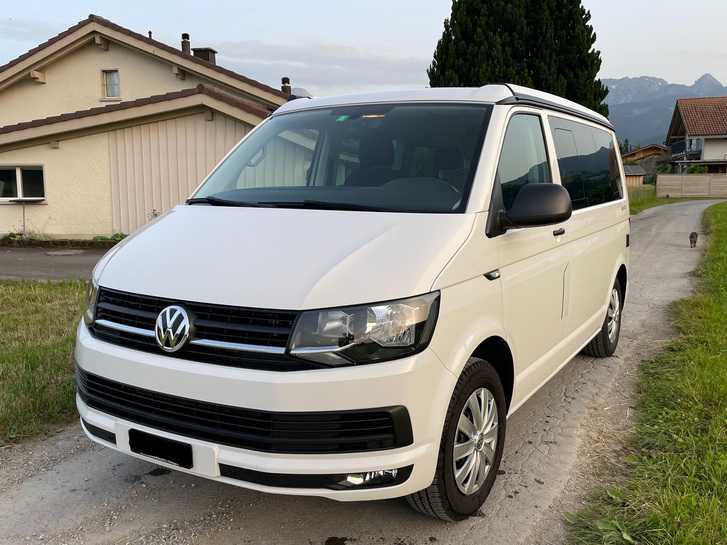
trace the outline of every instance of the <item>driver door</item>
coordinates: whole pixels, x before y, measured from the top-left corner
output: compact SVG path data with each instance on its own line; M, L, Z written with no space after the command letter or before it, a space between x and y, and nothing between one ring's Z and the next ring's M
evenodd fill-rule
M499 236L500 270L502 284L505 327L514 345L518 391L515 395L522 400L537 388L556 370L561 362L558 348L563 336L562 314L564 287L568 264L567 250L563 246L558 235L559 224L549 226L511 229ZM519 110L509 118L497 170L505 212L509 209L521 188L527 184L542 183L553 183L552 170L540 113L536 111Z

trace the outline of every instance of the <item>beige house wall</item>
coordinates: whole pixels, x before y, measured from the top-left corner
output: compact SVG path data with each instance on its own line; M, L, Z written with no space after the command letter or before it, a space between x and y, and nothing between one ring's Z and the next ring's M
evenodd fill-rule
M120 44L111 41L107 50L90 43L42 68L46 83L38 83L28 77L0 92L0 126L108 105L118 101L103 100L102 70L119 69L121 100L126 101L171 92L196 86L203 81L188 73L184 79L179 79L172 71L172 65L168 63Z
M210 111L191 114L182 114L178 117L113 129L96 134L61 140L57 149L45 144L10 151L0 152L0 166L43 166L46 199L40 204L0 202L0 236L12 232L22 232L34 236L80 239L119 232L130 233L147 223L153 217L184 201L215 165L252 127L223 113Z
M111 187L109 182L108 137L105 133L62 141L58 150L46 144L0 153L0 166L43 166L46 200L39 204L24 204L0 202L0 235L12 232L25 232L32 235L75 238L87 238L99 234L111 234ZM23 209L26 217L23 222Z
M727 138L705 138L703 151L702 160L717 160L722 161L727 159Z
M210 119L210 113L200 113L111 131L108 136L108 151L110 172L113 232L129 233L142 226L155 216L184 201L215 165L252 127L231 117L215 112Z

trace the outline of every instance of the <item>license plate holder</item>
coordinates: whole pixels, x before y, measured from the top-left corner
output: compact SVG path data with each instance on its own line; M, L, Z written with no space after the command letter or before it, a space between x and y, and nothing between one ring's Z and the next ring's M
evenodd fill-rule
M152 457L178 466L190 470L193 466L193 454L191 444L186 443L151 434L140 430L129 429L129 447L132 452Z

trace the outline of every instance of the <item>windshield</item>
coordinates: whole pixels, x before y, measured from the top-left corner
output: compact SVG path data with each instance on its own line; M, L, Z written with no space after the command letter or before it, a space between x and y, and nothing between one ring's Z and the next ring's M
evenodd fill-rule
M464 211L491 111L489 105L439 104L387 104L380 105L340 107L296 112L272 117L241 143L213 173L189 202L233 206L269 206L381 211L450 213Z

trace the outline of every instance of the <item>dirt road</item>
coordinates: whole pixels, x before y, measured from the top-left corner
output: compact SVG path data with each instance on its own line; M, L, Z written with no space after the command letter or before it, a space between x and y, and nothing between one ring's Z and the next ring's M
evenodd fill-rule
M501 474L480 516L458 524L444 524L424 518L409 510L403 501L345 504L314 498L298 498L261 494L164 470L93 445L80 435L78 425L62 431L50 438L0 450L0 545L38 542L59 544L174 543L234 544L248 543L337 545L350 544L408 544L431 543L481 544L557 543L562 537L562 514L573 506L600 455L610 449L609 432L627 427L630 415L628 391L629 378L642 357L652 354L671 335L667 311L669 303L688 294L693 282L691 272L699 262L705 237L701 237L698 249L689 250L688 232L701 230L701 216L709 201L695 201L651 209L633 218L629 295L623 321L622 341L615 358L596 361L579 356L511 418Z

